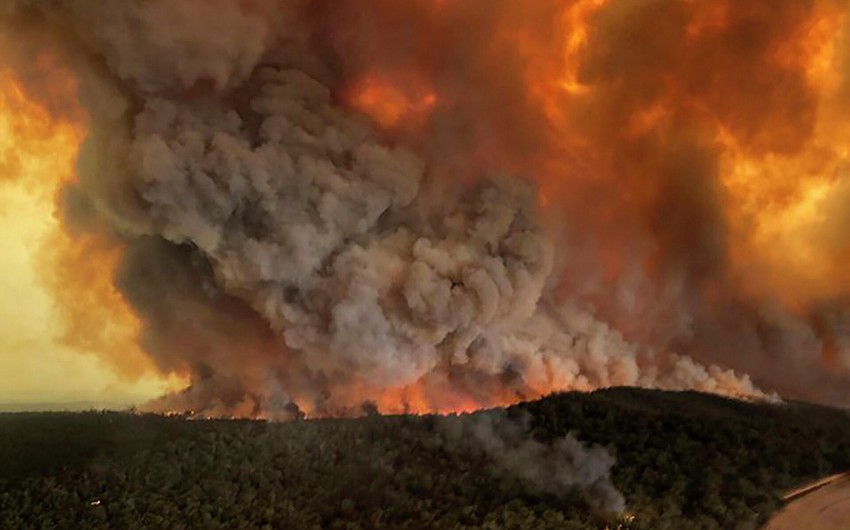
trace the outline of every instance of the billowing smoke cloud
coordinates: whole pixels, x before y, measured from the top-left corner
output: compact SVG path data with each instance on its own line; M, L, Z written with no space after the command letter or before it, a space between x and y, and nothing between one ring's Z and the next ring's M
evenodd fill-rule
M824 27L825 14L847 14L836 2L795 1L717 2L711 9L683 0L640 2L554 1L329 0L66 1L9 3L7 24L27 29L28 45L60 54L75 70L90 127L78 161L78 181L65 189L60 206L68 229L116 242L124 251L113 280L142 323L140 344L161 371L190 374L192 388L151 405L227 414L290 416L297 407L312 414L342 414L374 401L381 410L452 410L511 402L556 390L629 384L763 397L744 372L766 390L845 404L848 370L845 271L831 265L807 275L793 272L805 250L827 264L848 252L841 223L845 193L837 149L823 139L843 131L823 124L819 112L833 103L819 92L822 33L840 34L841 25ZM787 241L788 205L809 196L793 170L825 187L825 217L793 225L802 234L823 233L808 249ZM45 88L35 80L25 83L36 94ZM833 46L833 61L844 60L840 46ZM797 160L818 154L818 164Z

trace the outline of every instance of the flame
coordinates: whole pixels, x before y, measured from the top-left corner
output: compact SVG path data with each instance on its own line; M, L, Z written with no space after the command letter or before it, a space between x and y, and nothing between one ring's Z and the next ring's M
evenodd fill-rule
M375 401L378 408L384 414L422 414L435 413L439 414L468 413L484 408L505 406L515 403L519 400L515 394L503 389L499 391L485 395L474 395L447 384L440 385L435 389L433 382L425 381L419 381L413 384L398 388L386 390L380 393ZM543 394L535 394L536 397Z

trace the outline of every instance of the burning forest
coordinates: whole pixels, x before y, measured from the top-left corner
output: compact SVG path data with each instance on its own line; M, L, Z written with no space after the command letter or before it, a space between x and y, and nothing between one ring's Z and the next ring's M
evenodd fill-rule
M845 260L850 254L850 121L850 9L840 0L404 0L184 0L179 2L106 0L10 0L0 6L0 186L16 186L40 198L57 222L39 247L38 276L62 313L63 342L93 353L128 381L150 371L176 380L171 392L145 405L146 410L194 410L209 416L286 418L388 412L453 412L510 404L563 390L585 391L620 385L709 392L754 399L796 398L850 406L850 286ZM37 165L39 148L51 156Z

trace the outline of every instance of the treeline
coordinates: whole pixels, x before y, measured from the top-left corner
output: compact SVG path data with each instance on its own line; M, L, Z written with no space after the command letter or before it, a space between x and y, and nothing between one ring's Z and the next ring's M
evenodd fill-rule
M629 388L619 388L587 394L563 394L518 406L531 412L538 437L555 437L572 430L582 440L606 445L618 461L613 471L613 482L624 495L637 523L648 529L757 529L779 505L781 495L793 487L820 476L850 470L850 417L847 411L801 403L780 404L750 403L693 392L662 392Z
M470 421L424 416L367 417L354 420L325 420L276 423L216 420L205 421L116 413L53 413L0 415L0 528L82 528L459 529L638 529L756 529L777 506L780 493L806 479L850 468L850 422L843 411L800 404L783 405L751 404L693 393L668 393L631 389L615 389L588 394L566 393L509 408L508 417L530 416L529 436L549 444L571 432L582 441L606 447L618 460L612 471L613 484L624 494L632 523L598 511L587 489L576 488L555 494L502 469L466 439L447 435L446 421Z

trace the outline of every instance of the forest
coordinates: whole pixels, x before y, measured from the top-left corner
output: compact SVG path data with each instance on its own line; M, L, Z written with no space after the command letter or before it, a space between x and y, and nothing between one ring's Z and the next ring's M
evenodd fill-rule
M617 388L587 393L562 393L511 407L465 415L368 415L360 418L301 420L280 423L250 420L190 420L185 417L102 411L79 413L0 413L0 528L255 529L618 529L622 530L675 529L757 529L780 504L783 492L812 478L850 469L850 418L846 411L802 403L753 403L696 393Z

